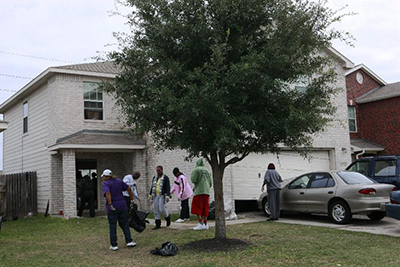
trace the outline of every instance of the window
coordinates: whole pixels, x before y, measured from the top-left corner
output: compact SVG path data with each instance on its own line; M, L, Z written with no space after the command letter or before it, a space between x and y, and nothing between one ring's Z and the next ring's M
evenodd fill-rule
M356 111L355 106L348 106L348 114L349 128L350 132L355 132L357 131L356 116Z
M289 189L299 189L306 188L308 183L310 179L309 174L302 176L298 178L289 185Z
M91 120L103 120L103 95L102 91L98 88L98 84L97 83L89 82L84 82L83 84L84 96L84 119Z
M375 171L374 176L395 176L396 174L396 159L393 159L389 160L377 160L375 163Z
M369 167L370 161L357 161L357 162L350 166L347 170L349 171L358 172L364 175L368 176L369 171Z
M300 93L305 93L307 90L308 85L309 87L310 81L309 77L305 76L301 76L301 77L297 79L298 80L294 83L295 89L296 91Z
M335 184L334 183L333 179L330 174L326 173L322 173L320 174L316 174L314 179L311 183L310 189L311 188L318 188L331 187Z
M27 133L28 131L28 103L27 101L23 103L23 133Z

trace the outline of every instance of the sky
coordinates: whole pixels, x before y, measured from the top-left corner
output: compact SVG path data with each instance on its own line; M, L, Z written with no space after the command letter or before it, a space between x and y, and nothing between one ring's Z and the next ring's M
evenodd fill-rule
M129 32L124 16L112 15L116 10L126 15L130 10L112 0L8 0L0 0L0 104L49 67L80 63L94 62L93 57L118 49L112 32ZM358 14L346 17L341 22L333 25L335 29L346 32L350 32L355 38L354 47L336 41L332 45L341 53L356 64L364 64L377 75L388 83L400 82L400 1L378 0L329 0L327 6L335 10L347 6L341 13L354 12ZM0 169L2 169L2 157L0 153ZM2 145L0 141L0 152L2 151Z

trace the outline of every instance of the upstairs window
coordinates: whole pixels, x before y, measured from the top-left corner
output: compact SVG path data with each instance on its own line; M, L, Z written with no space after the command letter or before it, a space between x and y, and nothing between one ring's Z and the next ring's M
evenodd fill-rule
M98 88L98 84L97 83L89 82L84 82L83 84L84 96L84 119L87 120L103 120L103 95L102 91Z
M357 132L356 115L356 111L355 106L348 106L348 113L349 131L352 132Z
M28 131L28 103L27 101L23 103L23 133L27 133Z
M294 84L295 90L300 93L306 93L307 89L307 88L310 84L310 78L307 76L301 76L301 77L297 79L297 80Z

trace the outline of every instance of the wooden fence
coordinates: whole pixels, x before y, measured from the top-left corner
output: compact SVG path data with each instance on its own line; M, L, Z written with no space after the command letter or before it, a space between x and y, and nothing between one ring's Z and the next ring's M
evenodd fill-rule
M37 214L37 177L36 172L27 172L23 173L11 174L4 175L0 175L0 184L5 184L5 200L2 196L2 211L5 215L7 219L11 219L17 216L22 217L26 216L30 212L35 215Z

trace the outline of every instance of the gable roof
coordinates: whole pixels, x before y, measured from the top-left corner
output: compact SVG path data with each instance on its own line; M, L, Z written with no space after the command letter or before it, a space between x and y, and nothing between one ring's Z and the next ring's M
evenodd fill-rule
M99 62L69 65L55 67L51 67L47 69L40 74L19 90L2 104L0 106L0 113L3 113L9 108L16 102L23 98L27 97L31 93L42 85L46 83L49 78L57 73L66 74L87 76L105 78L115 78L121 70L111 61L107 61L105 62Z
M389 84L388 85L374 89L367 93L359 97L356 101L359 104L371 102L400 96L400 82Z
M378 83L381 85L386 85L387 83L381 78L366 66L364 64L360 64L355 66L351 69L345 73L345 76L347 76L352 73L356 72L356 71L361 69L362 70L366 73L373 79Z
M331 53L330 54L335 56L337 59L341 60L344 64L341 66L345 69L350 69L354 67L354 63L349 59L342 54L337 50L331 46L327 48L327 51Z

